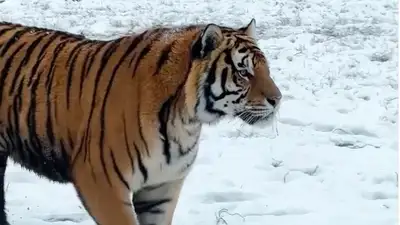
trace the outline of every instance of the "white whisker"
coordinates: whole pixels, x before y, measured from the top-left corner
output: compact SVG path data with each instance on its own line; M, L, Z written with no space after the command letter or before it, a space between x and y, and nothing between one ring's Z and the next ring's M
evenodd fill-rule
M254 110L252 109L259 110L268 110L268 108L267 107L259 106L246 106L243 108L250 110Z

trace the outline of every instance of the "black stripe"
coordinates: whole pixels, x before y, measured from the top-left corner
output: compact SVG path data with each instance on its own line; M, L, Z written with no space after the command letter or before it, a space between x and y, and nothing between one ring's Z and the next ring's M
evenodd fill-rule
M9 122L9 124L7 130L10 142L13 148L13 151L17 152L17 154L19 157L21 161L26 161L26 157L20 137L18 133L16 132L19 132L19 121L17 117L13 116L14 114L15 116L15 108L14 104L10 104L10 105L7 111L7 118Z
M85 70L86 69L83 74L84 76L83 75L84 80L89 74L89 71L92 69L93 65L94 62L98 62L94 60L98 54L103 48L104 47L109 43L107 42L103 42L98 45L97 44L95 50L91 56L92 56L89 61L87 65L84 66L86 66Z
M211 93L210 97L214 99L215 101L220 100L224 98L228 95L237 95L240 93L237 91L230 91L226 89L226 83L227 79L228 69L226 66L223 70L222 68L221 77L221 87L223 92L219 96L215 96L210 89ZM228 65L232 65L233 63L231 56L232 55L228 52L230 51L225 51L225 56L224 60ZM210 70L210 72L214 77L212 81L211 79L209 84L211 87L212 83L210 82L215 82L215 72L217 68L215 67ZM235 77L232 78L235 80Z
M17 88L17 92L15 96L15 99L16 97L19 103L18 104L18 111L21 111L22 105L22 98L23 94L22 93L24 85L25 77L26 76L23 76L19 83L19 84Z
M109 175L107 170L107 166L105 160L104 153L105 149L104 151L104 147L105 146L101 145L100 150L100 157L101 165L102 165L105 176L110 186L112 187L112 184L111 179ZM87 148L86 151L91 150L91 148ZM86 159L86 156L85 157ZM90 160L90 157L89 158Z
M67 110L69 109L70 105L70 95L72 83L72 79L77 59L81 50L83 49L80 47L88 43L89 41L85 40L87 41L83 41L80 43L76 44L76 45L71 52L67 61L66 66L69 67L68 72L67 78L66 93L66 102Z
M252 59L251 59L253 63L256 61L257 55L259 56L261 54L256 53L258 54L253 54Z
M21 137L20 132L20 117L19 119L20 112L22 105L22 99L21 94L22 96L22 90L23 86L19 85L17 92L18 92L13 98L12 104L9 106L8 113L8 121L10 121L10 131L12 130L13 134L12 136L15 142L16 152L17 150L19 156L24 160L26 154L24 143ZM27 162L32 161L28 155ZM24 45L26 44L25 42Z
M28 137L30 145L30 149L35 152L42 162L46 161L45 156L43 155L41 143L36 132L36 98L37 94L36 92L43 72L41 71L38 75L38 76L33 82L31 89L30 104L28 108L27 120L28 126Z
M23 150L26 155L27 161L24 162L32 168L36 168L40 171L43 171L42 166L43 168L43 161L39 161L42 159L39 159L40 155L36 154L35 150L31 148L31 147L28 140L23 140L24 150Z
M20 127L19 112L21 101L20 103L21 98L18 98L18 94L13 98L13 102L10 106L9 112L9 116L8 120L10 121L10 127L13 131L13 135L15 143L16 150L21 153L18 155L22 156L25 155L25 151L22 139L21 138L20 131ZM12 124L12 120L14 124L13 126Z
M221 89L223 92L227 91L226 89L226 85L228 72L228 68L224 68L221 73Z
M16 99L17 97L19 102L19 106L18 110L20 111L22 106L22 99L23 95L22 93L24 85L25 77L25 76L24 74L20 81L17 87Z
M93 46L87 47L88 49L86 54L84 58L85 58L84 62L82 63L79 89L79 95L80 99L82 97L83 85L84 81L87 76L89 72L92 67L92 64L94 59L98 53L106 43L107 42L104 42L98 45L94 45L96 46L95 52L93 53L92 54L92 49L89 48Z
M51 149L50 152L50 158L53 159L50 166L54 168L54 169L58 175L52 175L58 182L63 183L70 181L69 167L68 160L68 156L65 149L64 143L62 140L58 140L59 142L59 148L61 149L57 150ZM62 155L57 155L57 153L59 153Z
M85 151L85 156L84 154L83 162L86 163L86 157L88 146L86 142L88 141L88 137L87 139L88 133L88 129L86 129L84 134L82 136L79 142L79 147L74 156L74 157L72 161L72 165L74 165L76 160L77 160L78 156L83 152L81 151Z
M99 82L101 73L99 73L102 66L103 67L105 66L101 64L97 74L95 78L94 84L94 88L92 96L92 101L90 106L90 110L89 117L87 123L86 130L86 134L84 138L87 139L87 134L89 133L91 121L93 113L95 106L97 93L97 89L99 85ZM90 61L86 74L88 74L90 69L92 68L92 64L94 59L99 51L104 47L106 42L101 45L97 46L97 48L91 60ZM113 43L111 43L108 47L103 54L102 59L102 61L104 61L105 55L113 45ZM83 143L87 143L87 140L83 140L82 142L81 140L81 144L80 148L82 147Z
M134 165L133 158L131 152L130 146L128 141L127 132L125 116L124 114L122 118L123 119L124 135L125 146L127 153L128 156L130 161L130 165L133 171L134 171Z
M240 95L237 99L232 101L233 104L239 104L241 100L245 98L250 90L250 88L248 88L245 92Z
M249 56L247 53L242 59L241 62L243 66L243 67L247 67L250 65L247 64L246 66L245 61Z
M86 137L85 138L86 141L84 151L85 149L84 158L84 162L86 161L86 157L89 165L90 165L91 169L91 171L94 181L96 181L96 174L94 173L94 169L91 158L91 147L90 149L89 145L91 141L91 133L88 133Z
M1 137L4 142L5 143L1 146L4 146L4 149L10 149L10 146L9 141L6 136L7 136L7 132L6 131L2 131L4 132L0 133Z
M5 88L5 81L8 75L10 69L13 62L14 58L18 53L26 44L27 43L22 43L22 44L18 46L15 50L7 59L1 71L0 72L0 96L2 96L2 92L3 92ZM0 97L0 107L2 103L2 102L4 98L2 97Z
M258 46L254 45L253 47L252 45L250 49L253 51L256 51L262 54L263 54L261 50Z
M111 50L116 47L113 42L103 42L97 46L96 50L93 54L93 56L89 63L89 65L87 69L86 74L82 74L86 77L92 67L92 64L98 52L107 44L110 44L104 52L101 59L101 63L96 75L95 79L94 88L92 96L92 102L90 106L90 110L89 117L87 122L85 134L82 138L80 144L79 149L73 160L74 164L77 159L79 154L85 149L85 155L84 160L86 159L86 155L88 152L88 143L89 143L88 139L90 132L91 122L96 101L98 84L99 82L102 71L109 58L112 52ZM103 140L100 138L100 157L102 165L104 170L106 169L105 165ZM108 182L112 187L111 181L109 177L107 172L105 170L106 177ZM90 161L90 154L89 156L88 155ZM82 146L85 145L85 148Z
M216 82L216 74L218 60L219 60L223 53L221 53L214 61L208 73L208 75L205 82L204 92L204 96L206 101L205 111L206 109L209 113L216 114L219 116L224 116L226 113L218 109L216 109L214 108L214 104L211 100L210 98L214 98L215 99L216 97L212 91L212 87L211 89L212 84Z
M171 52L173 47L176 42L177 41L173 41L173 42L169 44L162 50L159 58L157 62L156 68L157 68L155 73L152 75L156 75L159 74L164 64L166 64L169 57L168 57L170 52Z
M158 38L163 34L161 33L163 29L161 29L153 31L156 32L158 31L158 33L154 34L154 36L147 39L149 42L142 50L137 58L135 62L135 65L133 71L132 78L136 75L136 71L141 61L150 51L153 45L154 41L158 40Z
M150 32L148 31L146 31L137 36L135 36L133 42L132 40L132 45L136 47L138 45L143 41L146 34ZM132 64L132 63L136 56L136 53L134 53L130 60L129 65L131 68Z
M91 136L90 133L87 133L84 137L85 148L80 148L78 153L82 151L83 150L85 150L83 160L85 163L88 158L88 160L90 165L91 160L90 155L90 151L88 151L89 147L89 144L91 140Z
M182 146L176 139L175 141L176 143L179 147L179 153L180 157L182 157L186 155L192 151L196 146L198 144L199 138L195 138L197 139L192 143L192 145L185 149L184 150Z
M135 149L138 162L139 169L141 172L143 176L144 181L142 182L146 183L148 179L148 172L142 161L141 155L139 150L137 146L136 145L135 143L134 145Z
M147 213L156 214L161 214L165 211L157 207L161 206L163 204L168 203L172 200L170 199L159 199L157 200L151 200L135 201L133 202L135 210L136 213L139 214Z
M6 132L8 139L9 146L8 149L13 149L18 152L18 150L21 154L22 149L18 149L15 145L13 139L13 135L10 125L6 130ZM24 161L24 155L22 154L23 155L19 155L22 161L23 159ZM12 121L11 119L10 121Z
M104 67L104 65L100 65L97 74L95 78L95 82L93 86L94 88L92 96L92 101L91 103L89 117L87 122L85 139L87 139L87 135L89 132L93 111L95 107L96 98L98 85L100 78L101 73L99 73L101 69L101 67ZM83 86L82 84L89 72L93 67L92 65L96 56L103 48L109 42L104 42L99 45L97 45L94 53L93 53L85 72L82 74L81 79L81 86ZM104 61L105 55L113 45L111 42L110 44L103 54L102 59L102 61ZM82 140L80 144L80 148L81 150L83 144L88 142L86 141L88 140ZM82 88L80 91L80 96L82 93Z
M142 34L134 38L133 40L126 50L123 55L120 59L118 63L116 65L113 70L113 77L114 77L117 71L124 61L132 52L143 39L143 37L145 34L146 33L142 33ZM132 57L130 62L131 64L134 57Z
M141 123L142 120L140 119L141 103L142 102L138 101L138 107L137 111L138 113L137 118L139 129L139 135L142 141L144 146L144 150L145 150L148 156L150 156L150 151L149 153L148 145L144 137L143 128L142 124Z
M36 37L35 39L27 49L22 60L15 73L14 78L12 81L10 90L9 91L9 95L12 95L13 92L18 78L20 74L23 67L26 66L26 65L31 58L33 51L41 41L46 35L45 33L44 35Z
M96 183L96 175L94 171L93 166L91 163L90 152L87 150L90 150L88 146L88 142L90 142L90 133L89 135L88 130L87 128L85 132L82 136L82 138L79 143L79 147L73 158L70 163L71 167L74 167L75 164L78 159L79 155L84 151L84 154L83 163L86 163L86 158L88 155L88 163L90 166L91 170L91 174L94 182Z
M33 77L35 76L39 66L47 52L47 50L51 43L58 37L60 37L56 34L53 34L43 46L41 48L41 52L40 50L38 57L37 55L37 59L35 59L35 63L31 70L30 75L28 82L28 86L30 86L31 85L33 81Z
M112 149L108 149L110 150L110 154L113 166L113 168L117 175L120 180L129 191L130 189L130 188L128 183L123 176L123 175L119 169L113 152Z
M9 149L9 144L7 139L6 138L6 132L2 131L4 132L0 133L0 136L3 142L1 145L3 149Z
M171 114L171 120L170 118L171 124L174 128L176 125L175 121L176 121L177 116L179 116L180 111L178 107L178 102L179 98L174 98L173 102L170 104L172 104L172 108L170 108Z
M158 114L159 126L159 132L162 137L163 147L163 153L165 157L166 163L169 164L171 163L171 156L169 139L167 134L167 130L171 106L173 101L173 96L171 96L163 103L160 110Z
M2 141L4 141L4 145L3 142L1 142L0 140L0 146L1 150L5 150L6 148L5 144L6 146L6 139L5 141L3 133L0 133L0 137Z
M125 52L123 56L119 59L118 63L114 66L111 76L110 80L108 82L103 100L101 109L100 114L100 125L101 129L100 134L100 140L102 141L104 136L105 124L105 120L106 120L105 116L106 112L106 106L111 89L114 82L114 80L118 70L126 58L128 56L135 46L131 44ZM115 46L112 50L113 51L117 50L118 45L116 43ZM118 40L122 42L122 39Z
M183 173L192 167L192 166L195 162L196 161L196 157L193 157L189 162L185 163L185 164L180 170L181 173Z
M6 149L13 149L13 144L12 146L11 139L9 137L8 129L6 129L3 133L3 140L4 140L6 145Z
M226 90L219 95L220 96L216 96L213 94L209 97L213 98L213 100L217 101L222 99L229 95L239 95L239 91L228 91Z
M149 52L151 48L151 43L146 46L145 47L140 53L137 59L136 58L136 62L133 70L132 78L136 75L136 71L138 66L139 66L140 62L144 57Z
M239 49L238 52L241 53L245 53L247 50L247 48L245 47L243 47Z
M144 137L143 131L143 127L141 123L140 115L141 107L141 103L139 100L137 103L137 110L138 114L136 118L137 118L137 123L139 127L139 135L143 143L144 149L146 152L149 157L150 155L150 151L149 153L148 145ZM140 95L140 93L138 90L138 95ZM138 96L138 99L140 99L140 96ZM134 72L133 77L135 74Z
M7 42L3 45L0 53L0 57L4 57L4 56L12 46L12 45L20 42L19 38L26 33L30 31L30 30L26 28L22 28L24 29L15 32L11 37L7 39Z
M169 138L167 134L168 121L170 121L170 116L171 110L174 110L172 115L174 119L177 108L176 108L172 108L175 99L175 107L176 107L177 103L177 102L183 91L184 86L188 78L188 74L186 77L184 81L179 85L175 93L166 100L162 105L159 112L158 111L159 128L159 132L162 137L163 145L163 153L165 157L166 163L169 164L171 163L171 156ZM187 74L191 71L191 67L189 67L186 73ZM189 121L193 121L190 118Z
M241 76L239 75L235 75L235 73L232 77L232 82L238 87L242 86L240 84L240 82L238 76Z
M88 40L84 40L79 43L78 43L74 46L69 54L69 56L66 62L65 67L71 66L69 65L72 63L73 59L73 57L76 57L82 49L81 46L85 45L86 44L92 42Z
M53 132L52 115L52 103L55 103L51 99L53 80L55 72L56 60L58 56L58 55L66 45L68 43L68 39L57 44L52 54L52 58L50 62L50 68L46 77L47 78L45 82L46 87L47 91L46 93L47 97L46 106L47 110L46 127L46 133L51 146L54 146L55 141L55 137Z
M0 36L3 35L9 31L10 31L16 28L17 27L7 27L4 29L0 30ZM1 44L0 46L1 48Z
M100 78L110 58L117 48L118 47L118 43L114 42L110 42L110 46L106 49L101 60L100 66L96 76L95 83L95 87L92 98L92 107L88 124L90 124L90 119L92 115L96 98L97 96L97 89ZM104 144L105 128L106 130L105 123L105 103L107 100L109 92L106 92L104 97L100 114L100 130L99 147L101 164L103 165L106 175L106 177L111 187L112 185L111 180L109 177L105 167L106 166L105 162L104 153ZM108 85L109 87L112 82L109 82Z

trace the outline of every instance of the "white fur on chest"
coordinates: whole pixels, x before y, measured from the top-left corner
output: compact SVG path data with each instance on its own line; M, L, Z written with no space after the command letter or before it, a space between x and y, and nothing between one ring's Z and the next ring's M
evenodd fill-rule
M180 129L169 130L169 134L167 139L169 143L169 148L170 160L168 161L164 153L163 142L162 138L155 141L154 148L150 150L152 156L143 158L142 162L146 169L148 178L144 183L143 177L135 173L133 180L135 188L134 189L158 184L183 178L187 176L194 164L198 151L199 147L200 127L195 125L192 127L185 127L186 129L179 127ZM137 168L134 170L137 171L141 169ZM140 187L136 186L140 183Z
M179 148L177 144L171 143L170 150L171 156L171 160L168 165L166 161L162 149L156 150L157 154L153 156L151 160L146 164L148 165L149 179L146 185L150 184L150 185L184 178L190 171L194 164L198 151L198 144L183 155L179 152Z

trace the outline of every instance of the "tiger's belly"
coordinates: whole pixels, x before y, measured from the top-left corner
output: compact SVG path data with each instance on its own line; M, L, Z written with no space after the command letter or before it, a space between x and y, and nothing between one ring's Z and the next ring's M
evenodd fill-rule
M5 136L0 133L1 146L9 146L1 150L3 151L7 151L10 158L16 163L28 170L33 172L39 176L44 177L52 181L62 183L69 183L71 180L69 157L66 151L66 147L59 144L51 144L46 140L37 138L33 141L26 137L15 135L10 139L6 139Z

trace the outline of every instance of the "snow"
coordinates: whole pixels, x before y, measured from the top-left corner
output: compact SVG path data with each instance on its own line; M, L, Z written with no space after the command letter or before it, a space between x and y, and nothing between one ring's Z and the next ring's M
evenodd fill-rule
M283 3L279 1L247 0L206 1L180 0L144 0L138 1L116 0L84 0L77 2L66 0L2 0L0 4L0 20L58 29L103 39L108 39L155 25L165 24L172 25L187 23L210 22L233 26L247 25L254 16L257 23L257 33L260 45L268 57L273 77L283 92L284 98L276 128L259 129L247 126L236 120L226 120L215 126L205 128L201 138L200 152L196 165L185 184L173 224L259 225L264 224L297 225L315 224L322 225L393 225L397 222L398 156L398 99L397 90L398 50L397 3L393 0L287 0ZM71 186L51 183L13 165L8 168L6 176L7 192L7 205L11 223L20 225L69 224L89 225L94 224L79 202Z

